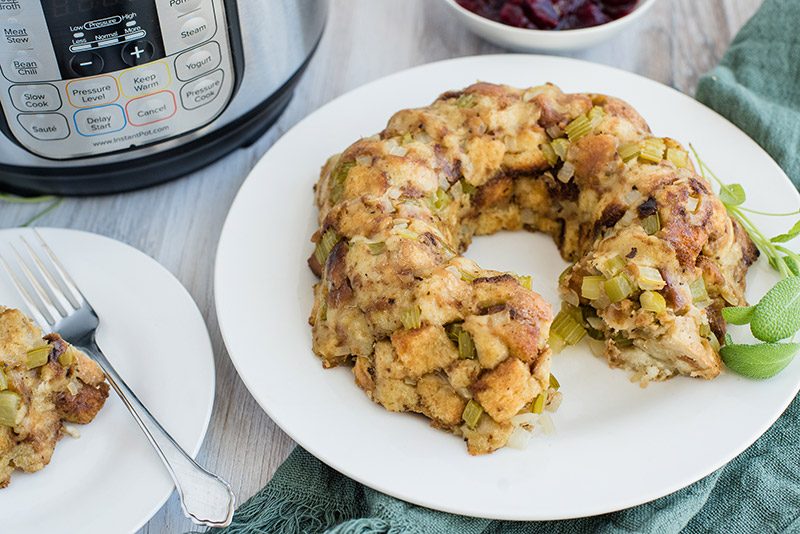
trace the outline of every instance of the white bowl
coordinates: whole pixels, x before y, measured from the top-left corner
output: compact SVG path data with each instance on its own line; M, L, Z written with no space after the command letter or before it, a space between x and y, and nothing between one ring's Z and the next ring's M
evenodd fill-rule
M621 31L643 15L655 4L656 0L641 0L639 5L629 14L611 22L593 27L568 30L541 30L520 28L493 21L476 14L462 7L454 0L443 0L466 26L476 34L499 46L525 52L536 51L568 51L591 47L607 39Z

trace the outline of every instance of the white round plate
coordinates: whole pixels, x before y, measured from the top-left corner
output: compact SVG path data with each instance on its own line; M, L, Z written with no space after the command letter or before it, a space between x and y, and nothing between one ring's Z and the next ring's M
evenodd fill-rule
M108 358L145 405L188 453L195 456L200 448L212 413L215 385L213 353L204 320L187 290L163 267L143 253L127 245L99 235L65 229L39 229L102 319L97 339ZM64 437L58 444L50 464L38 473L26 474L16 470L7 489L0 490L0 514L3 532L28 533L80 532L84 534L117 534L137 532L163 505L173 491L173 483L149 442L113 391L92 424L74 426L82 433L79 439ZM0 250L7 259L10 242L18 246L21 233L34 245L37 239L29 229L0 230ZM26 310L4 272L0 271L0 304Z
M725 119L690 98L648 79L604 66L555 57L498 55L464 58L426 65L378 80L342 96L309 116L280 139L255 168L234 202L219 244L215 283L218 317L230 355L249 391L276 423L304 448L335 469L375 489L430 508L467 515L514 520L560 519L604 513L646 502L682 488L725 464L759 437L785 409L800 385L800 359L770 381L752 381L727 372L711 382L680 378L642 388L629 382L627 372L610 369L582 344L554 357L553 368L563 387L564 401L553 417L557 433L533 439L525 451L506 449L481 457L470 457L460 439L430 428L423 417L388 412L372 402L354 384L349 368L324 370L312 351L308 318L315 278L305 264L313 248L308 240L317 227L312 188L327 157L346 148L354 140L380 131L395 110L429 104L438 94L481 80L527 87L551 81L568 91L602 92L626 99L647 119L655 133L693 143L719 176L743 184L749 196L747 206L778 211L797 210L800 198L786 176L762 149ZM478 238L467 254L485 267L533 274L534 288L558 308L555 283L565 265L550 238L521 232ZM755 302L777 279L762 260L750 271L748 297ZM794 221L756 217L767 236L784 231ZM745 339L745 331L735 330L736 339Z

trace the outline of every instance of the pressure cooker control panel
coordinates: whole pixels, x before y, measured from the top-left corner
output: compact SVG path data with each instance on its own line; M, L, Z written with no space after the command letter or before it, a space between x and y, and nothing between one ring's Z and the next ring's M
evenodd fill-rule
M11 132L19 143L35 154L52 159L70 159L98 155L147 144L177 136L208 124L222 112L232 96L235 76L223 0L0 0L0 104Z

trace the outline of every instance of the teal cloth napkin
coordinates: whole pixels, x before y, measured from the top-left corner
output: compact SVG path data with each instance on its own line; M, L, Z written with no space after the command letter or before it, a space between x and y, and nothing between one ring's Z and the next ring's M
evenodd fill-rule
M574 520L524 523L495 521L451 515L412 505L363 486L329 468L300 447L291 454L268 485L240 507L231 526L223 532L230 534L282 533L377 534L419 534L614 533L725 533L800 532L800 398L796 398L778 421L756 443L729 464L691 486L650 503L615 513ZM800 54L800 0L768 0L738 35L719 66L700 80L697 98L727 117L759 142L783 167L797 186L800 182Z

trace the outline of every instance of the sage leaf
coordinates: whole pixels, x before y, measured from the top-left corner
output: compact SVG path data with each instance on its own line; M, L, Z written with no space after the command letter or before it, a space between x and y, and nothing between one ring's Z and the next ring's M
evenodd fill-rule
M750 322L755 311L755 306L750 306L746 307L727 307L722 309L722 315L726 322L735 325L743 325Z
M757 339L767 342L774 342L791 337L800 329L800 277L793 276L779 281L773 288L768 291L757 305L750 322L751 331Z
M741 184L731 184L720 187L719 199L727 206L738 206L744 203L746 199L745 190Z
M800 343L764 343L755 345L733 344L724 346L719 350L726 366L738 374L751 378L760 379L770 378L780 372L789 364L800 349Z
M800 235L800 221L797 221L787 233L781 234L771 238L770 242L777 243L782 243L787 242L791 240Z

